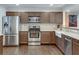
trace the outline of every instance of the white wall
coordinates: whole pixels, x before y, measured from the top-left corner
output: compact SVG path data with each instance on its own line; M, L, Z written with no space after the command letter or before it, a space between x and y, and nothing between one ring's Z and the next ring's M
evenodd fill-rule
M5 9L4 8L0 8L0 34L2 34L2 17L6 15Z

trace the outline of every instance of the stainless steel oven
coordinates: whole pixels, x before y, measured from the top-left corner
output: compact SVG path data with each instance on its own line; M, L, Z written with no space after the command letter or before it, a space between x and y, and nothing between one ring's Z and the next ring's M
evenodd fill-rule
M29 27L28 38L28 45L40 45L40 35L41 37L40 31L40 27L38 26L31 26Z

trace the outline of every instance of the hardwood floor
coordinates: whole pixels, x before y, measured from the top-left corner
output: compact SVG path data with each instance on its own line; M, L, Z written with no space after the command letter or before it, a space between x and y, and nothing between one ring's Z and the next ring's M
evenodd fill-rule
M19 47L4 47L3 50L3 55L63 55L59 49L55 46L53 45L54 46L50 45L46 45L36 46L29 46L23 45Z

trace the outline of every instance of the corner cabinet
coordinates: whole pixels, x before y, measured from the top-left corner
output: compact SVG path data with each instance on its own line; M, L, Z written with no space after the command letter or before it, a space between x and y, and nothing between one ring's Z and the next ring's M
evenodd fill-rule
M41 34L41 44L55 44L55 32L53 31L54 32L46 31L42 31Z
M50 12L50 23L62 24L63 22L63 13L61 12Z
M73 39L73 49L72 47L73 51L73 55L79 55L79 40L75 39Z
M20 31L19 34L19 43L22 44L28 44L28 32L26 31Z

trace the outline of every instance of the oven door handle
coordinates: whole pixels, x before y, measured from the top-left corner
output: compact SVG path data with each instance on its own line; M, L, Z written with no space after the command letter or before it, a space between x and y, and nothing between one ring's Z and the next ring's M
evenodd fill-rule
M65 38L66 41L67 39L67 41L71 42L71 39Z

